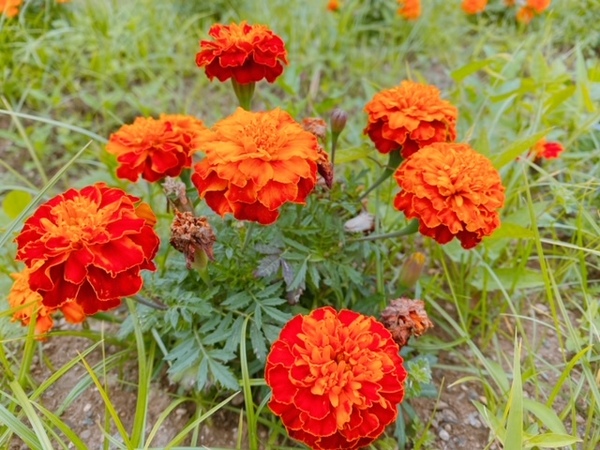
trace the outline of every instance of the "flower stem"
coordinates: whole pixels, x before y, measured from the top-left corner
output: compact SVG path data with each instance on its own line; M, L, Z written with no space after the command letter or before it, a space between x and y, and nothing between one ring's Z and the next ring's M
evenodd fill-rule
M234 78L231 78L232 85L236 96L240 105L244 110L249 111L251 110L251 103L252 99L255 89L255 83L253 82L245 84L241 84L237 82Z
M416 233L419 228L419 223L418 219L413 219L410 223L403 228L395 232L384 234L378 234L361 237L362 238L350 239L349 241L355 242L364 241L372 241L380 239L392 238L397 237L404 236Z
M398 167L403 159L398 148L398 150L393 151L389 153L389 159L387 164L383 172L377 181L372 185L360 196L359 200L363 200L368 194L380 185L395 172Z

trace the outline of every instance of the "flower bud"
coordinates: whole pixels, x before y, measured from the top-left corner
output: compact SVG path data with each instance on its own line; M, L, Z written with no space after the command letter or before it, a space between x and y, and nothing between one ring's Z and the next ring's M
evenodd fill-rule
M402 286L408 288L412 288L417 282L421 275L426 259L425 255L420 252L414 252L409 258L405 260L400 272L399 281Z
M332 133L337 134L341 133L345 127L348 118L348 114L343 110L339 108L335 108L331 114L330 121Z

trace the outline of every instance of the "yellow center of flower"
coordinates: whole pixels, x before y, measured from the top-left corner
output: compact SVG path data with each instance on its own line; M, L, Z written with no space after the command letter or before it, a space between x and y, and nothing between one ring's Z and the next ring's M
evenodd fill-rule
M72 244L89 241L95 238L101 233L106 232L105 228L109 215L113 213L113 208L99 208L99 205L92 199L83 196L79 196L74 198L60 203L53 207L51 211L51 215L54 219L54 221L44 218L41 219L41 224L46 232L44 237L46 240L54 238L65 238Z
M306 316L303 325L303 333L298 336L304 343L303 347L297 345L296 349L300 354L300 359L295 363L299 366L308 366L308 374L302 382L314 395L327 396L336 416L338 430L350 421L352 407L363 408L379 401L378 395L372 399L363 392L363 385L376 383L384 377L383 367L392 365L391 357L380 349L384 344L370 331L371 319L365 316L358 318L349 325L345 325L331 313L327 313L323 321Z
M243 155L243 159L261 159L265 161L269 161L276 158L274 158L281 143L279 134L274 123L267 121L262 121L258 124L257 121L253 121L242 128L242 133L247 138L245 151Z

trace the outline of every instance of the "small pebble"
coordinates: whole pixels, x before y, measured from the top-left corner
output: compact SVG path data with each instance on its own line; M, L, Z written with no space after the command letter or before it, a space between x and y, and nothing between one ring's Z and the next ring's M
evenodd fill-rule
M479 428L483 427L481 422L478 418L478 413L474 412L470 413L467 417L467 423L473 427L475 428Z
M84 407L83 408L83 412L87 412L86 413L91 410L92 406L92 404L90 403L86 403Z
M438 434L441 440L442 439L444 441L448 441L450 440L450 436L448 432L444 429L441 429Z

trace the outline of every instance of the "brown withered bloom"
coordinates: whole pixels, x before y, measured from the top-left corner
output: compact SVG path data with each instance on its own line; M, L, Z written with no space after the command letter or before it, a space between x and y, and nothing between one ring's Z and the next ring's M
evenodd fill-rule
M213 230L205 217L195 217L191 212L177 212L171 227L171 235L170 244L177 250L185 255L187 268L191 269L195 267L202 269L205 267L207 258L214 261L213 245L216 240Z
M170 177L166 177L162 185L164 191L170 205L174 206L174 210L193 212L193 207L187 196L186 185L182 181L177 178Z
M334 175L333 171L333 167L330 161L329 156L323 147L319 146L318 150L318 154L319 158L317 162L317 170L319 174L324 179L325 183L330 190L332 188Z
M391 332L394 339L401 347L407 344L411 336L419 337L434 325L428 317L424 307L424 302L421 300L414 300L406 298L399 298L390 301L390 303L381 314L381 321L387 329Z
M327 130L327 124L323 119L319 118L304 118L301 124L305 131L309 132L316 136L321 141L325 139Z

